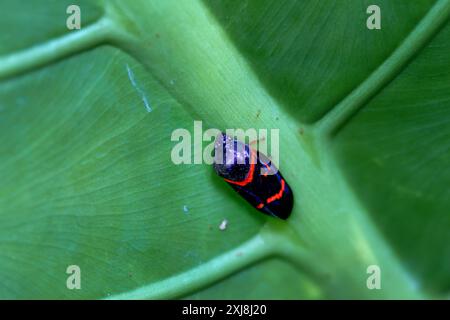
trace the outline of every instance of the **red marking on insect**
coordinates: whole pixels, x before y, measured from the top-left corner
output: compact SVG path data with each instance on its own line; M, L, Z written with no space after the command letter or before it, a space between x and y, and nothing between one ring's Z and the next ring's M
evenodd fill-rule
M264 203L259 203L261 204L258 204L256 208L258 209L262 209L264 207Z
M270 168L267 163L263 163L267 170L266 171L263 175L264 177L268 177L267 176L271 169Z
M281 199L281 196L282 198L285 187L285 183L284 179L281 179L281 188L279 192L274 195L270 197L265 201L268 203L270 203L276 200Z
M232 184L238 185L240 186L244 186L251 182L253 180L254 170L255 172L256 158L256 153L252 148L251 151L251 156L250 165L250 169L245 179L241 181L235 181L227 179L223 179L226 181Z

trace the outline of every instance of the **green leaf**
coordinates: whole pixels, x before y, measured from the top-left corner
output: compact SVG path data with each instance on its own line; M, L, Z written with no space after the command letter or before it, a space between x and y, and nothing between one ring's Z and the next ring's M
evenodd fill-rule
M377 1L382 13L382 30L366 29L368 1L327 2L305 1L81 1L82 30L66 30L68 1L41 1L33 6L10 0L0 3L1 12L12 13L0 21L0 29L13 31L0 35L0 130L3 137L0 152L0 298L259 298L282 299L353 298L448 298L450 289L450 217L448 213L450 173L450 43L450 1ZM210 165L175 165L171 160L171 132L180 127L193 132L193 120L203 120L203 128L280 128L280 169L294 191L295 207L287 222L260 215L213 173ZM66 268L77 264L81 270L81 289L68 290ZM368 266L379 265L382 290L367 289ZM229 220L225 231L218 228L223 219Z

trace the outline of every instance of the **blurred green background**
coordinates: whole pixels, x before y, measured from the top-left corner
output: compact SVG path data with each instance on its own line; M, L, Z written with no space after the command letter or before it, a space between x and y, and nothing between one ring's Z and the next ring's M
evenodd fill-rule
M197 299L421 299L448 298L450 290L450 87L450 0L320 1L139 0L131 1L1 0L0 5L0 209L0 299L192 298ZM193 131L193 120L203 121L203 129L249 128L280 129L280 169L295 193L293 215L285 222L261 215L219 179L208 165L175 165L171 160L171 134L178 127ZM381 30L368 30L366 8L373 3L381 8ZM81 30L69 30L66 25L68 5L78 4L81 14ZM81 269L81 289L67 289L67 269L72 264ZM368 266L381 267L381 289L367 289ZM225 231L218 228L224 218L229 222Z

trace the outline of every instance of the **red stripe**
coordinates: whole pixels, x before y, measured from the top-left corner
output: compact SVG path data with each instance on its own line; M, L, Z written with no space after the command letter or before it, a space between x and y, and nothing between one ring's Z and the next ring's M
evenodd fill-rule
M285 183L284 179L281 179L281 188L279 192L274 195L270 197L265 201L268 203L270 203L281 198L285 189Z
M263 176L267 176L270 171L270 167L267 165L269 164L263 163L264 165L267 169L266 173L263 174Z

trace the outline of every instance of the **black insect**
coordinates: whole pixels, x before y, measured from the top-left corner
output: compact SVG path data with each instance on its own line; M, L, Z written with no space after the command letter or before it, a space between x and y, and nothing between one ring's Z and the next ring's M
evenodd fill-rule
M215 142L214 167L215 172L220 176L238 193L244 198L254 207L263 213L283 219L287 219L292 211L293 203L293 193L286 181L278 170L268 157L249 146L223 133L218 135Z

